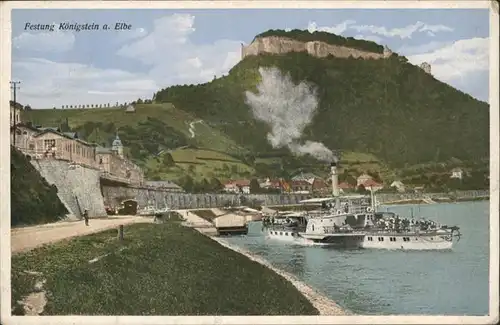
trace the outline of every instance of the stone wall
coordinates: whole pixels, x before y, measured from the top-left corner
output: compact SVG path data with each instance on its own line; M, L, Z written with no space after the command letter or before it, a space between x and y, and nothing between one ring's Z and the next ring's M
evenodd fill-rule
M404 193L398 194L394 193L381 193L376 195L376 198L379 203L391 202L403 200L421 200L425 198L434 199L444 198L448 198L452 197L458 199L469 199L476 198L489 197L489 191L483 190L471 190L469 191L459 191L447 193L425 193L421 194L415 193Z
M100 189L100 182L99 171L97 170L80 166L72 166L66 161L51 159L32 159L31 163L46 180L50 184L54 184L58 190L58 196L69 212L68 218L75 220L82 218L83 209L88 209L90 218L104 216L106 216L102 195Z
M313 56L319 57L321 58L330 55L341 58L347 58L351 56L355 58L374 59L383 59L390 55L388 51L386 54L375 53L337 45L333 45L323 42L317 41L303 42L284 37L271 36L269 37L257 38L252 43L247 46L242 46L241 54L242 59L249 55L257 55L261 53L282 54L293 52L306 52Z
M266 206L299 204L299 201L313 197L312 195L276 194L192 194L168 192L169 191L132 187L124 187L102 186L102 192L104 196L105 204L112 206L116 206L126 199L136 199L140 208L150 204L154 205L159 208L163 208L165 204L169 207L174 209L197 208L214 208L223 207L229 203L232 205L246 205L254 200ZM381 203L402 200L418 200L424 198L439 198L452 196L458 198L488 197L489 191L462 191L464 192L446 193L406 194L397 194L387 193L377 194L377 201Z
M277 205L296 204L301 200L311 197L307 195L287 195L265 194L192 194L168 192L169 191L134 187L101 186L103 192L105 205L116 206L126 199L136 199L140 208L150 204L156 205L159 209L166 205L173 209L196 208L212 208L223 207L229 203L232 205L243 205L254 200L264 205Z

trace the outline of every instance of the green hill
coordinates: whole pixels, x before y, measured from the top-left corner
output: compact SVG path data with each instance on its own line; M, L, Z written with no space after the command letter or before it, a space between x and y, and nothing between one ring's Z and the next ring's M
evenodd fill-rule
M255 176L286 176L305 169L325 176L328 171L327 166L309 156L295 157L287 148L273 149L267 139L268 125L254 117L249 106L245 102L245 91L254 91L261 80L258 67L275 67L290 75L295 83L306 81L316 86L319 104L310 124L302 132L301 140L320 141L329 148L353 153L342 158L346 170L353 172L371 171L389 179L395 178L413 165L445 163L455 160L466 162L479 160L487 163L489 155L489 105L441 82L396 54L385 60L346 59L333 57L317 58L304 53L291 53L284 55L271 55L247 56L233 68L228 75L205 84L174 86L158 91L154 97L155 104L138 104L136 113L126 113L123 109L35 110L24 112L23 118L36 124L57 125L77 131L87 140L109 145L116 132L120 135L131 158L146 169L148 177L176 179L187 176L200 180L214 177L221 179ZM373 42L356 40L322 32L311 33L295 30L290 32L271 30L257 36L283 36L305 41L317 40L379 53L383 51L383 47ZM170 153L174 162L164 163L165 152ZM195 137L190 131L190 123L200 121L194 124Z
M274 66L290 74L295 82L306 80L318 86L319 106L311 124L304 132L303 139L323 142L328 147L374 154L394 167L433 161L444 161L454 157L463 160L470 160L489 156L489 114L488 105L439 81L419 68L408 63L401 57L395 56L385 60L341 59L330 57L323 59L316 58L304 53L291 53L284 55L264 55L247 57L234 67L227 76L202 85L194 86L175 86L159 91L155 97L157 101L167 101L208 121L229 121L221 129L240 145L259 153L271 150L266 138L268 128L264 123L256 121L244 100L244 90L254 89L260 78L257 68ZM249 121L244 129L237 122L242 120Z
M11 225L14 226L34 224L41 224L50 222L54 222L63 218L68 211L61 202L57 195L57 188L48 184L41 176L22 153L11 147Z

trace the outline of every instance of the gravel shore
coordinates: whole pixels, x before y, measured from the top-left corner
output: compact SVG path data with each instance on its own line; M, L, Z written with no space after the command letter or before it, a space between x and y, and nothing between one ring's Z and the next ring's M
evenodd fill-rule
M328 316L335 315L339 316L352 315L352 313L341 308L335 302L316 291L312 288L289 273L273 267L269 262L243 249L232 246L220 238L209 236L223 246L246 256L250 259L267 267L283 277L294 285L313 305L320 313L321 316Z

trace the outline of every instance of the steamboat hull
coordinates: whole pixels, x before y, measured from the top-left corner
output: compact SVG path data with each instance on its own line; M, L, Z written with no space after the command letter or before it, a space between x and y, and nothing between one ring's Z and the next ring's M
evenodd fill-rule
M272 239L288 242L304 243L329 246L331 247L344 248L378 249L399 250L451 250L453 246L453 241L450 235L433 234L417 235L393 234L389 233L383 234L364 234L360 233L334 234L308 234L294 230L281 229L277 230L271 229L266 229L267 236Z
M390 249L413 250L451 250L453 247L453 238L451 235L429 234L422 235L388 234L376 234L366 234L362 244L362 248L371 249Z

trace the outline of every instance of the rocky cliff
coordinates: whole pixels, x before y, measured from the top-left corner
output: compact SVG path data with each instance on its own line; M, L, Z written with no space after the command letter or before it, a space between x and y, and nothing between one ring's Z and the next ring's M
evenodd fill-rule
M266 37L257 37L252 43L247 46L242 45L242 52L241 50L242 59L250 55L258 55L262 53L277 54L285 54L291 52L306 52L311 55L320 58L327 57L329 54L339 58L347 58L351 56L355 58L374 59L382 59L390 57L393 52L385 46L383 53L379 53L371 52L339 45L335 45L320 41L310 41L304 42L285 37L271 36Z

